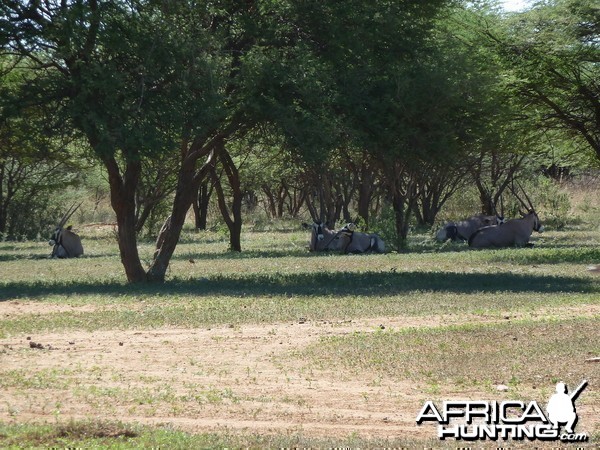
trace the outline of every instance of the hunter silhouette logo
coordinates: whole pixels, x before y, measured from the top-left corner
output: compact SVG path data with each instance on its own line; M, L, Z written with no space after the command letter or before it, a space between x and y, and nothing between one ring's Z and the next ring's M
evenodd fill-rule
M586 442L589 438L588 433L575 433L574 429L578 419L575 402L588 383L585 379L572 393L568 393L568 387L562 382L556 383L556 393L549 398L545 413L537 401L525 402L516 400L496 401L444 401L439 409L433 401L426 401L416 419L418 426L425 422L437 422L437 436L443 440L449 438L460 440L509 440L559 440L563 442ZM561 433L561 425L565 426Z
M584 380L575 390L572 394L567 394L567 386L561 382L557 383L556 388L556 392L550 399L547 406L548 417L553 426L554 430L559 428L559 423L566 423L565 431L570 434L574 434L574 427L578 419L574 402L579 395L587 385L587 380Z

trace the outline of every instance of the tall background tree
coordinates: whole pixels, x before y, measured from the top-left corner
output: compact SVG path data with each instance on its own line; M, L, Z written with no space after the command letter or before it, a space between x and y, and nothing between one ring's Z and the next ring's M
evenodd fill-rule
M34 97L29 97L29 101L22 100L29 73L14 68L18 61L13 58L2 58L0 62L0 236L4 239L35 238L46 232L49 225L56 221L70 205L63 204L69 200L64 194L66 189L80 184L81 180L80 171L87 166L86 158L76 137L55 116L56 104L44 104Z
M28 133L18 129L33 117L47 117L49 110L60 128L38 127L35 134L56 145L62 136L83 141L107 175L111 202L117 220L119 249L127 279L132 282L163 281L191 205L195 208L199 228L205 227L209 202L217 203L230 232L230 248L240 250L244 207L263 202L270 217L298 216L303 209L333 227L338 220L360 220L368 228L382 211L393 213L394 247L403 249L414 215L419 224L432 225L444 204L467 183L478 187L481 211L492 213L506 188L524 165L538 164L529 154L547 151L554 143L575 135L577 144L597 152L597 11L589 1L564 0L540 3L526 13L507 15L483 2L429 1L252 1L215 0L168 2L156 0L10 1L0 3L0 47L2 60L11 62L0 81L4 89L10 73L13 110L3 109L3 141L17 144L22 156L35 146L21 138ZM154 256L147 266L141 263L136 242L144 223L156 239ZM34 153L48 163L53 153L65 164L83 151L64 145L61 152Z
M548 132L560 130L579 142L583 152L592 152L600 161L600 8L596 2L589 0L551 0L537 3L530 9L522 13L510 15L507 19L492 26L489 21L480 28L508 69L509 86L520 103L527 118L539 128Z

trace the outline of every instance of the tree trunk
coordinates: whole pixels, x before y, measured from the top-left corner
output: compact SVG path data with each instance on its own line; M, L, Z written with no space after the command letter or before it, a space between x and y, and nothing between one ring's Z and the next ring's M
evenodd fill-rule
M299 215L300 210L305 202L306 194L306 190L302 189L293 188L292 194L290 196L289 194L290 202L288 209L289 216L295 218Z
M204 180L200 185L197 194L194 199L193 204L195 220L195 228L198 230L207 230L207 225L208 209L212 192L212 186L209 187L209 180Z
M395 215L396 246L398 251L405 249L407 246L408 224L408 220L410 213L407 209L405 202L406 200L405 196L396 191L393 195L392 202Z
M144 204L146 205L140 205L141 209L139 209L140 213L136 220L136 232L139 233L141 232L146 222L152 211L152 209L154 205L148 204Z
M416 202L416 198L417 190L414 181L409 173L405 171L403 174L394 174L395 179L392 188L392 203L395 215L396 243L398 251L406 249L407 245L407 238L409 230L410 218Z
M314 222L319 223L322 221L322 217L317 211L316 207L314 203L315 196L313 194L312 196L310 192L306 194L306 200L307 208L311 217L311 218Z
M365 224L365 228L368 229L370 216L370 207L373 195L374 188L373 187L373 174L363 163L358 188L358 203L357 207L358 211L358 215L362 218Z
M287 188L284 183L283 181L279 189L277 203L277 218L282 218L283 216L285 204L285 200L289 197L289 193Z
M333 229L341 214L341 204L334 194L331 179L331 175L326 173L321 177L320 181L321 185L319 187L320 217L324 218L325 224L328 228Z
M493 215L495 210L491 193L487 189L479 179L476 179L475 182L477 188L479 192L479 195L481 207L481 213L487 215Z
M241 184L238 170L226 149L222 145L219 151L219 159L222 164L232 190L233 196L231 206L231 212L229 211L220 180L215 170L211 171L215 188L217 195L219 207L230 233L230 250L241 252L241 238L242 218L241 213L242 199Z
M370 207L372 191L361 183L359 188L358 205L357 204L359 218L360 216L364 222L367 229L368 229L370 216Z
M441 186L433 186L421 186L422 191L427 193L423 193L415 204L413 211L417 220L418 225L423 226L433 226L436 218L444 202L440 198L439 190Z
M266 210L268 214L271 218L277 218L277 209L275 200L275 196L271 189L267 184L262 184L261 188L266 198Z
M4 200L4 192L3 192L5 168L4 163L0 162L0 238L2 238L6 230L6 220L7 215L6 210L6 206Z
M195 142L189 150L183 150L181 166L178 175L178 180L171 214L164 223L156 242L156 247L152 263L148 271L148 281L164 282L169 263L180 237L187 213L193 202L201 181L205 178L207 171L213 167L215 153L214 149L222 141L223 137L219 135L202 146L200 141ZM210 155L200 170L196 170L196 164L199 158L206 155Z
M140 261L137 245L135 207L135 193L141 170L141 164L137 161L127 161L124 177L121 176L118 165L114 157L109 157L103 160L108 172L111 195L111 204L116 215L118 228L118 242L121 259L128 281L132 283L146 282L146 273Z
M164 282L165 277L168 266L177 244L184 224L187 213L193 201L196 192L194 176L195 174L194 162L184 161L178 175L178 183L173 204L172 212L163 225L156 242L156 249L154 254L152 263L148 271L148 281Z

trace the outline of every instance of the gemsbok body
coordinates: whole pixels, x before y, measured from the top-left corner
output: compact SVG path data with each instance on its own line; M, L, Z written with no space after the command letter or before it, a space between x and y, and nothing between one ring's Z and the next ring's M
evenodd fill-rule
M311 224L302 223L303 228L311 230L311 236L309 246L310 252L331 251L335 251L343 253L361 253L370 252L385 253L385 245L383 241L380 237L374 234L361 233L354 231L356 227L353 223L347 225L338 231L331 230L324 224L316 221Z
M336 249L343 253L366 253L368 252L385 253L385 243L378 235L359 232L355 231L356 227L355 223L349 223L339 230L338 235L334 240Z
M497 248L517 246L528 246L532 231L543 232L543 227L536 212L531 208L525 216L519 219L512 219L499 226L492 226L480 228L469 239L468 243L470 247L477 248Z
M80 237L72 231L71 227L64 228L64 226L69 219L79 207L80 205L76 207L72 206L59 222L50 239L49 245L53 246L51 258L69 258L82 256L84 252Z
M504 222L504 217L497 215L476 215L458 222L450 222L444 225L436 234L436 239L441 242L444 242L449 239L456 241L458 240L467 241L478 229L489 226L499 225Z

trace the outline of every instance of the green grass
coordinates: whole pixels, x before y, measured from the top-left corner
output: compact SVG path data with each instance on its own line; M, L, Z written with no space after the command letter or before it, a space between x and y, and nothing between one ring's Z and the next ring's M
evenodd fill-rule
M296 321L302 317L312 321L390 316L427 316L433 314L477 314L482 316L497 317L506 312L529 312L538 309L593 304L597 302L598 293L556 293L532 292L525 295L515 295L512 291L489 293L476 291L469 294L459 293L441 293L433 291L416 291L408 294L383 297L371 296L366 297L328 294L323 296L271 295L264 297L255 295L239 297L226 296L193 298L183 297L145 297L143 308L138 301L126 296L122 298L123 303L118 308L87 312L60 312L43 314L26 314L0 320L0 336L75 329L91 331L107 329L137 329L167 327L191 328L223 324L266 323ZM135 309L128 306L137 301ZM118 302L118 297L112 301Z
M271 448L275 449L288 448L413 448L429 444L429 447L443 448L435 440L423 441L395 438L362 438L354 434L342 439L305 437L301 431L282 436L246 433L238 434L230 432L191 434L183 432L164 426L152 427L103 421L74 421L64 424L42 424L24 425L0 424L0 447L8 449L31 448L47 448L126 449L155 448L182 449L215 449L238 448L261 449Z
M383 331L323 339L313 346L279 358L306 372L339 367L349 376L371 380L384 378L406 380L434 395L452 388L491 389L495 383L509 384L512 391L538 389L542 399L559 377L570 385L585 377L600 379L600 366L580 362L587 357L600 355L600 318L584 313L588 305L599 305L600 279L586 272L586 265L600 263L600 229L579 227L537 235L535 248L473 251L463 244L435 244L428 233L410 236L409 252L359 256L310 254L306 249L308 234L287 229L243 233L243 253L229 253L227 239L222 234L185 232L171 264L165 285L127 285L111 230L82 229L86 256L76 260L48 260L49 247L46 242L0 243L0 305L39 304L34 313L0 314L0 338L73 330L117 330L174 327L196 328L230 324L297 322L300 317L313 321L383 318L426 319L431 316L475 317L503 322L493 324L395 330L388 327ZM311 438L299 432L282 435L237 434L226 431L190 435L170 428L94 421L34 425L0 424L0 447L170 448L383 447L444 447L438 440L372 439L355 435L340 440ZM101 381L83 382L80 369L43 369L29 371L1 368L0 387L33 396L40 392L67 389L74 399L117 413L118 405L137 405L150 417L154 409L191 402L220 405L244 401L243 394L218 386L194 386L179 391L169 390L165 380L146 380L138 386L114 386ZM154 250L151 242L140 242L140 255L148 263ZM504 316L537 317L527 321L504 321ZM580 401L599 400L591 390ZM569 318L568 308L579 309ZM26 357L30 349L17 349Z
M585 271L585 266L600 260L600 245L596 245L598 233L572 231L551 233L545 240L561 241L559 246L481 251L471 251L463 244L435 244L427 234L411 236L411 253L378 255L333 255L311 254L305 248L307 233L287 232L244 233L245 252L228 252L226 239L214 233L185 233L173 259L166 284L160 285L127 285L111 234L94 234L85 239L87 256L76 260L51 260L30 256L33 248L47 251L45 243L4 243L0 248L0 301L28 301L43 304L78 306L91 305L91 309L0 317L0 336L41 331L147 328L167 326L190 327L220 324L263 323L294 320L300 317L319 320L397 315L420 316L431 314L471 313L493 315L506 311L530 311L540 308L594 303L600 295L600 282ZM139 249L144 258L152 253L151 243L142 243Z
M557 381L564 381L570 386L576 386L582 379L595 380L600 379L600 365L585 363L587 357L600 355L600 317L549 321L527 321L480 325L473 324L425 329L415 329L379 331L374 333L355 333L348 336L323 338L309 347L295 354L297 358L319 368L339 367L348 373L362 374L369 373L386 378L411 380L416 384L440 385L450 390L454 386L480 386L484 389L492 388L499 384L509 384L516 388L521 386L531 389L552 387ZM593 398L599 399L600 394L596 390ZM589 390L587 398L595 391Z
M54 389L66 389L70 384L73 371L68 369L60 369L53 368L49 369L42 369L34 372L22 370L8 370L0 369L0 388L18 387L20 389L31 390Z

